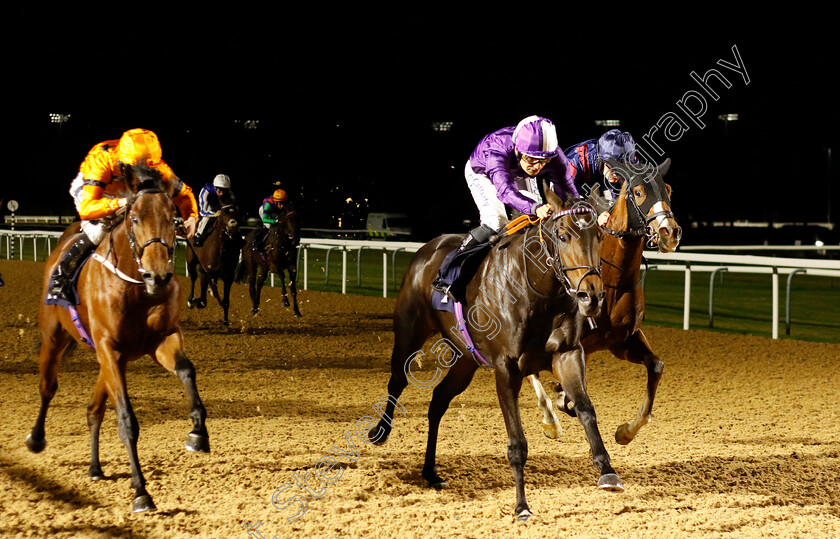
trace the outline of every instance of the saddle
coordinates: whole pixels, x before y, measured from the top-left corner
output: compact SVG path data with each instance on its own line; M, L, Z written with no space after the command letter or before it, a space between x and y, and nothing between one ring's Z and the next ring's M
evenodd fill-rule
M443 310L454 313L452 302L448 301L451 297L455 302L466 303L466 287L475 274L479 266L493 245L489 242L485 242L470 247L462 251L458 247L447 254L442 263L442 267L447 267L446 271L440 275L440 281L449 289L449 297L437 290L433 290L433 304L437 310Z

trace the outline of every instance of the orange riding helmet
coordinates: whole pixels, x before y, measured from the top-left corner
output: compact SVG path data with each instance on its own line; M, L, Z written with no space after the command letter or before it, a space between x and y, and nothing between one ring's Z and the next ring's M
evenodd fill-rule
M288 196L286 192L285 191L281 189L276 189L273 194L272 197L275 201L280 202L287 200Z
M152 167L159 165L162 161L162 151L157 135L151 131L137 128L126 131L121 137L118 144L116 154L118 161L122 162L129 165L142 164Z

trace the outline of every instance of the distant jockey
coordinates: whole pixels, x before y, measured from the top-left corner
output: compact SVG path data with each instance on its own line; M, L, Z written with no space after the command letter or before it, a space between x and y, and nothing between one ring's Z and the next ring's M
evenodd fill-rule
M621 178L607 167L606 160L613 159L623 163L637 163L634 140L630 133L612 129L597 139L591 139L570 147L565 152L574 183L581 192L587 192L597 187L614 202L620 189ZM599 215L598 222L603 227L609 216L609 211L604 211ZM589 187L584 190L584 185Z
M456 255L487 241L508 222L507 207L520 213L545 218L551 211L542 194L542 180L546 180L560 198L579 197L569 170L567 159L558 146L555 125L549 120L539 116L529 116L519 122L517 126L506 127L486 135L475 148L465 166L465 179L480 213L480 226L471 230L458 249L444 259L438 277L432 285L438 291L446 293L451 285L447 278L449 264Z
M264 199L258 211L263 226L256 228L254 238L252 243L251 250L255 252L262 251L265 238L269 227L284 217L288 209L288 194L282 189L276 189L272 195Z
M198 247L202 244L212 227L208 226L216 219L223 206L234 204L235 200L231 187L231 182L230 177L224 174L217 174L212 183L207 184L200 190L198 201L200 218L198 224L196 233L193 239L193 244Z
M165 187L173 189L173 200L185 221L186 236L190 238L194 234L198 212L196 200L190 187L183 183L162 159L162 151L158 138L153 132L143 129L132 129L127 131L118 139L101 142L91 149L80 166L79 172L71 184L70 191L81 220L81 234L63 254L50 279L45 304L57 304L70 301L70 281L83 260L91 253L115 224L117 211L127 205L127 199L132 193L128 192L124 179L131 165L145 165L156 169L160 174Z

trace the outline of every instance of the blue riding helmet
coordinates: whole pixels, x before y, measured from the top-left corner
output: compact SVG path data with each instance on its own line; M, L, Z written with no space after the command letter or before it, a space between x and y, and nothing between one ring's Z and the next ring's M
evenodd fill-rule
M598 157L603 160L614 159L621 162L631 162L635 161L635 143L633 138L630 133L621 131L617 129L612 129L603 134L598 141Z

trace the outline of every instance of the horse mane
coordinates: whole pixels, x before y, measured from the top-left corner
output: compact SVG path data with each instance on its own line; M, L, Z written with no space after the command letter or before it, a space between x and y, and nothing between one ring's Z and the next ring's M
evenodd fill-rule
M126 184L129 190L135 195L142 190L153 189L157 189L164 190L163 180L160 172L156 169L147 165L141 164L137 164L129 166L129 173L126 179Z

